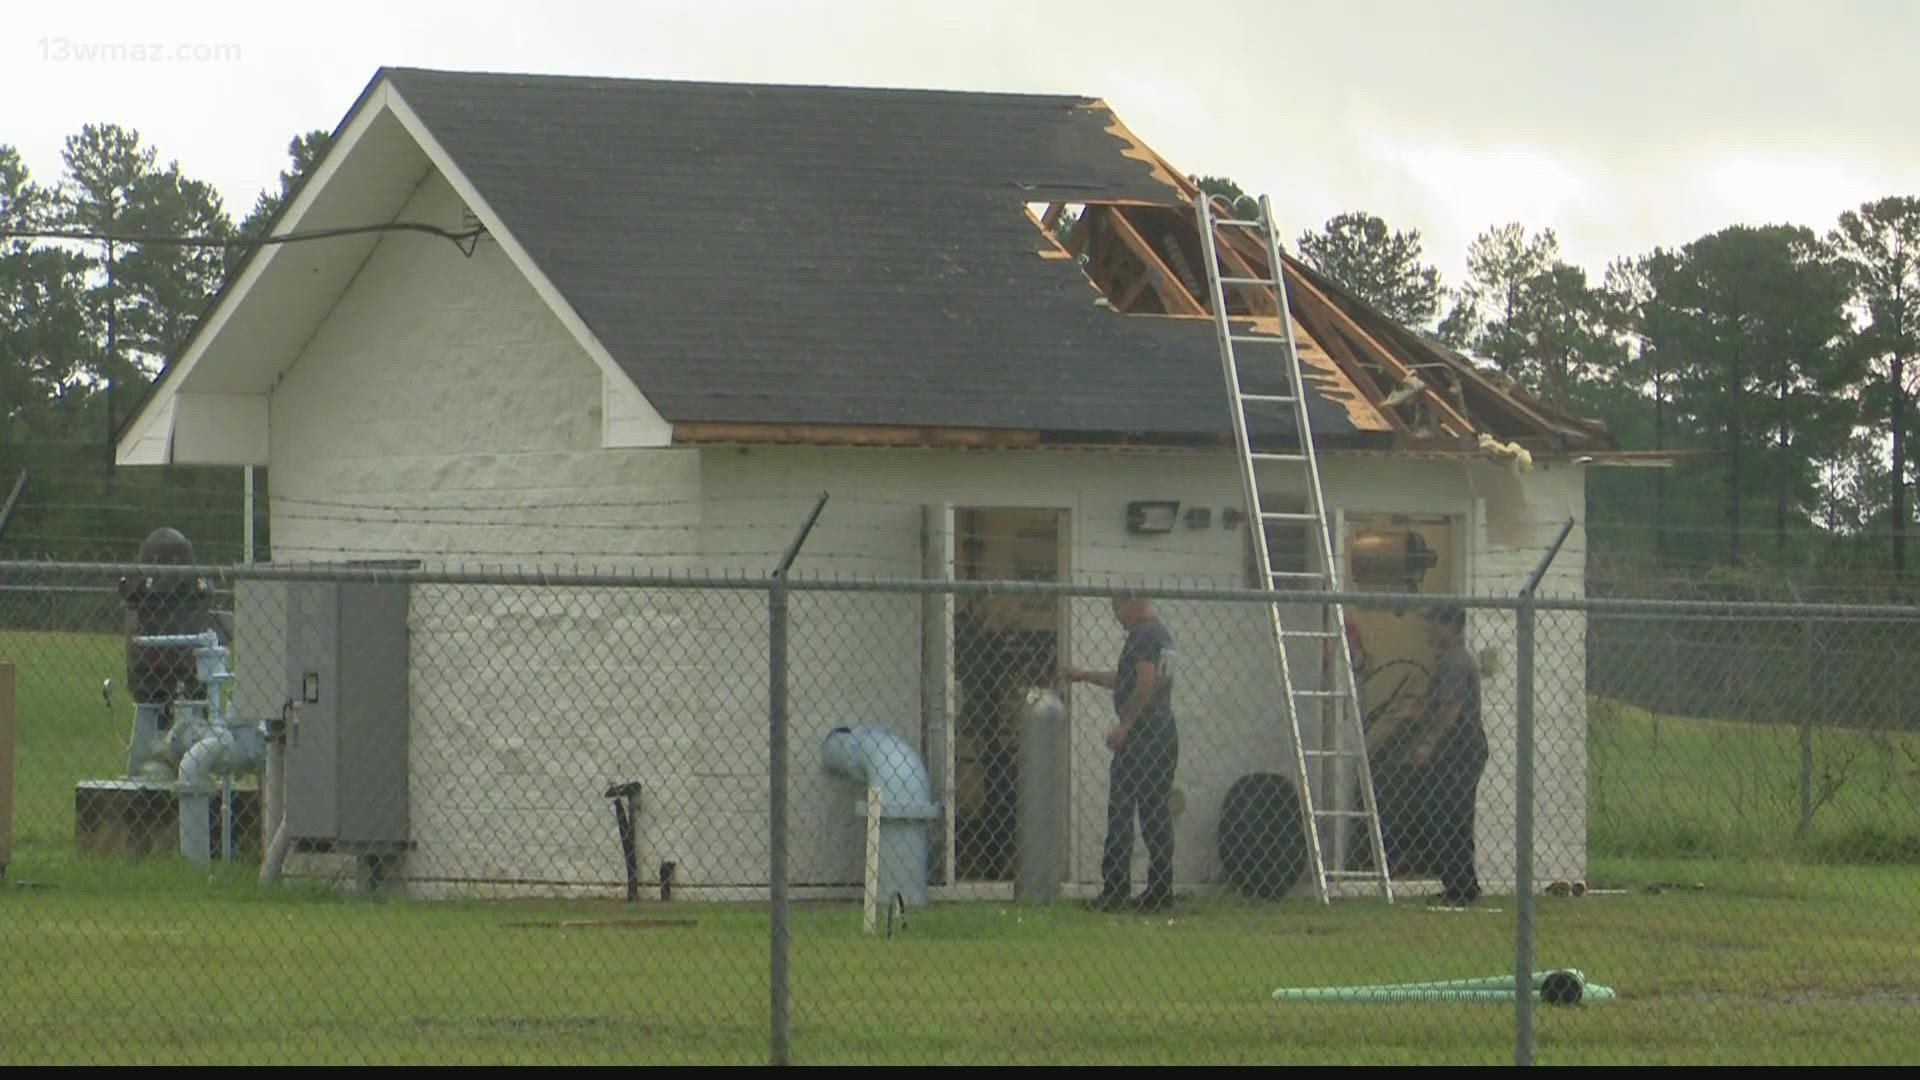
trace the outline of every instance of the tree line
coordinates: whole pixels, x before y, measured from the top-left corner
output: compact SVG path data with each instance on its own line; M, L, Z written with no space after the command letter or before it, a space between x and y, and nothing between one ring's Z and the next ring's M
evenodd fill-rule
M236 223L214 187L189 175L125 126L87 125L64 141L61 173L44 181L34 177L15 147L0 143L0 493L26 471L29 483L0 542L0 550L16 554L129 557L154 524L171 523L204 540L196 554L237 555L243 527L238 513L239 469L113 471L110 438L248 250L241 241L261 235L294 185L321 154L330 136L320 129L293 137L277 188L261 192L250 212ZM134 242L120 237L198 237L204 244ZM45 233L87 234L104 240L61 239Z

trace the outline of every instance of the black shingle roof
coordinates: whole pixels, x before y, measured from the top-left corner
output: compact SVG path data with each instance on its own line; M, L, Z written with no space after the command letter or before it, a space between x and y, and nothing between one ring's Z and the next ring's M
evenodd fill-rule
M1227 433L1227 410L1210 321L1121 316L1095 305L1098 294L1071 261L1039 257L1044 241L1022 209L1029 202L1119 199L1174 204L1179 196L1123 136L1107 132L1113 114L1083 97L703 83L387 69L383 72L514 236L668 421L913 425L1192 437ZM1318 434L1352 432L1346 411L1316 399L1310 413Z

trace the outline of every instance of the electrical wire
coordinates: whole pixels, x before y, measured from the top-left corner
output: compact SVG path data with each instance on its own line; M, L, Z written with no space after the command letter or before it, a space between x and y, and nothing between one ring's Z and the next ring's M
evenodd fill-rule
M248 249L272 244L293 243L380 232L418 232L448 240L470 258L477 248L479 238L488 232L483 226L456 232L438 226L416 222L392 222L386 223L298 231L268 236L241 236L229 238L202 236L98 232L85 230L0 228L0 239L56 239L135 244L149 244L228 249Z

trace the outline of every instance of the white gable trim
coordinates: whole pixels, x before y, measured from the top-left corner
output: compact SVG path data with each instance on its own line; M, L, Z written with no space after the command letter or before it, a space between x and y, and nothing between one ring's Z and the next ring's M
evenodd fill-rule
M172 392L171 384L157 389L152 399L131 418L127 432L116 446L115 465L164 465L172 462L172 437L174 429L174 413L177 399Z
M388 82L374 87L281 216L276 232L298 231L319 196L344 165L354 148L383 114L391 114L477 216L530 285L603 372L601 436L603 447L658 447L671 445L672 429L507 230L419 118ZM272 265L283 244L261 248L196 331L187 346L130 417L115 450L116 465L168 465L178 460L212 464L269 465L264 433L265 397L242 411L231 402L214 410L242 423L239 431L179 439L180 422L198 422L210 415L206 407L177 408L196 366ZM196 452L215 452L221 461L201 461Z
M601 414L602 445L606 447L664 447L672 444L672 426L657 412L576 312L508 230L409 105L391 86L382 86L384 104L421 146L431 161L478 218L509 259L603 372L603 396Z
M127 436L116 447L115 463L121 465L171 464L174 459L175 399L179 389L217 336L273 262L283 245L264 245L246 264L240 277L195 332L188 346L131 418ZM279 223L281 232L296 230L321 192L377 118L383 87L371 97L323 155L318 167L289 204ZM264 447L257 460L235 464L267 465Z

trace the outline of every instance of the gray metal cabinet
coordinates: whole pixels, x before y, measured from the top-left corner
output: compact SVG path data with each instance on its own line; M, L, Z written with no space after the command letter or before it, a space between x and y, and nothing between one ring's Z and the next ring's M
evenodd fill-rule
M408 587L405 583L290 582L287 587L287 695L300 703L295 724L288 730L286 818L289 836L303 848L374 854L400 852L408 841Z

